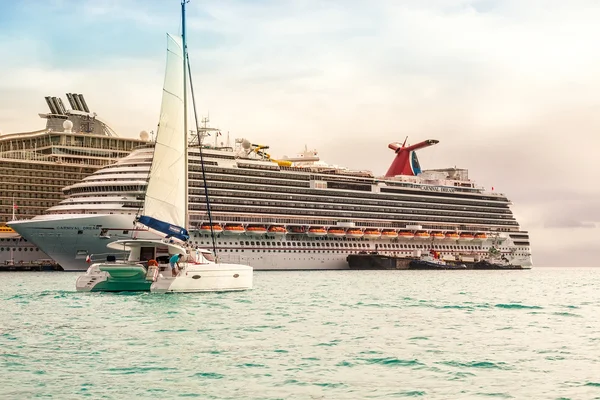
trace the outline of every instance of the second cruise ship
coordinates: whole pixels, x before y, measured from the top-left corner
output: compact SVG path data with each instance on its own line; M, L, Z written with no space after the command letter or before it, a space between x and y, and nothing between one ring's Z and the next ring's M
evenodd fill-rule
M408 257L435 249L446 260L478 261L492 255L500 255L513 265L532 267L529 234L521 229L510 208L511 203L504 194L487 191L469 179L467 170L454 168L421 170L416 151L437 144L438 140L427 140L412 146L399 143L389 144L395 156L385 176L378 177L367 171L354 171L321 163L316 151L305 151L291 159L275 160L265 151L269 148L240 139L232 146L209 145L202 139L202 151L212 218L212 227L208 219L198 139L189 149L189 205L191 242L200 247L211 248L211 233L216 236L217 255L224 262L242 263L263 270L348 269L346 258L351 253L369 252ZM153 237L151 232L134 228L133 220L143 204L145 189L154 149L151 144L136 150L114 164L100 169L80 182L64 187L65 200L33 219L8 223L20 234L55 260L66 270L85 270L88 255L108 254L107 243L130 237ZM201 133L205 138L210 130L206 125Z
M45 122L45 128L26 132L0 134L0 264L17 265L37 263L49 259L35 244L25 240L6 224L9 220L33 218L63 200L62 188L75 183L103 167L127 155L135 148L148 142L148 133L140 134L140 139L121 137L94 112L90 111L82 94L66 93L71 108L67 108L60 97L46 96L45 100L50 112L38 114Z

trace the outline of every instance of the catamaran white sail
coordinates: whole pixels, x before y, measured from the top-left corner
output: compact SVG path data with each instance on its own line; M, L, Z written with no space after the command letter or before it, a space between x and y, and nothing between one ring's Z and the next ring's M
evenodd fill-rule
M185 0L182 4L183 33L182 38L167 35L167 63L156 144L144 204L144 214L135 221L166 236L163 240L137 240L133 238L114 242L108 245L108 249L129 251L127 261L118 261L113 257L90 266L87 272L77 280L76 287L78 291L132 291L147 290L155 292L194 292L243 290L252 288L253 269L246 265L217 263L209 256L210 252L192 247L187 242L189 235L185 227L188 220L187 193L187 166L186 85L187 55L185 49ZM182 256L177 266L168 261L175 253Z

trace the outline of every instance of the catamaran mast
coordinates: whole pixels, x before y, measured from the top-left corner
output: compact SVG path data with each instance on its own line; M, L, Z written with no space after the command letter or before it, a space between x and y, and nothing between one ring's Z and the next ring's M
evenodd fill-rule
M189 198L188 189L188 142L187 131L188 133L187 124L187 56L188 58L186 39L186 28L185 5L190 0L181 0L182 14L182 36L183 58L183 110L184 126L183 130L184 134L184 160L185 165L184 184L185 189L184 192L185 200L184 207L184 227L189 230L189 219L188 202Z

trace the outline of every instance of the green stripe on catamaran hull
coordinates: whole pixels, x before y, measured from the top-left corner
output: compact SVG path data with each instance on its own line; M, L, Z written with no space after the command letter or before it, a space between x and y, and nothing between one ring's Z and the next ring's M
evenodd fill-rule
M114 280L110 279L106 281L99 282L89 291L94 292L120 292L129 291L127 292L136 291L145 291L149 292L151 285L154 282L143 280L138 281L134 281Z

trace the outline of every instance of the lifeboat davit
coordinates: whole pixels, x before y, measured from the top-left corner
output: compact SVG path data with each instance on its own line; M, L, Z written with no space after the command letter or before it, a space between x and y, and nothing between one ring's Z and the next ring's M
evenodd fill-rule
M459 238L459 234L455 232L448 232L445 234L445 238L448 240L458 240Z
M290 234L304 234L305 232L305 227L301 226L288 226L287 229L287 233Z
M412 232L408 231L401 231L399 232L398 233L398 238L403 239L412 239L414 238L414 234Z
M474 238L475 240L479 240L483 241L488 239L488 237L486 233L479 232L481 233L475 233Z
M245 233L245 228L240 224L232 224L230 225L226 225L223 229L224 234L229 235L237 235Z
M437 232L433 232L430 234L433 239L438 240L445 239L445 236L443 232L435 231Z
M199 228L199 232L205 234L211 234L211 224L209 223L202 223ZM220 224L214 223L212 225L212 231L216 234L221 233L223 232L223 228Z
M267 233L267 229L265 226L259 225L254 225L246 227L246 234L249 235L255 236L259 236L263 235Z
M381 233L381 238L384 239L394 239L398 238L398 234L395 230L391 229L384 229Z
M470 241L474 239L474 238L473 234L469 233L461 233L459 236L459 240L466 241Z
M328 229L327 234L330 237L345 237L346 235L346 231L344 230L346 229L333 227Z
M325 236L327 235L327 231L325 228L321 227L310 227L308 230L307 235L311 237L320 237Z
M378 229L368 228L366 229L365 229L363 233L363 237L367 239L378 239L381 237L381 233Z
M352 238L362 238L363 236L363 232L361 229L357 228L349 228L346 232L346 236Z
M285 227L277 225L272 225L268 228L267 232L270 234L278 236L284 235L287 233L287 229L286 231Z
M426 240L430 238L430 234L426 231L419 231L414 234L414 238L420 240Z

